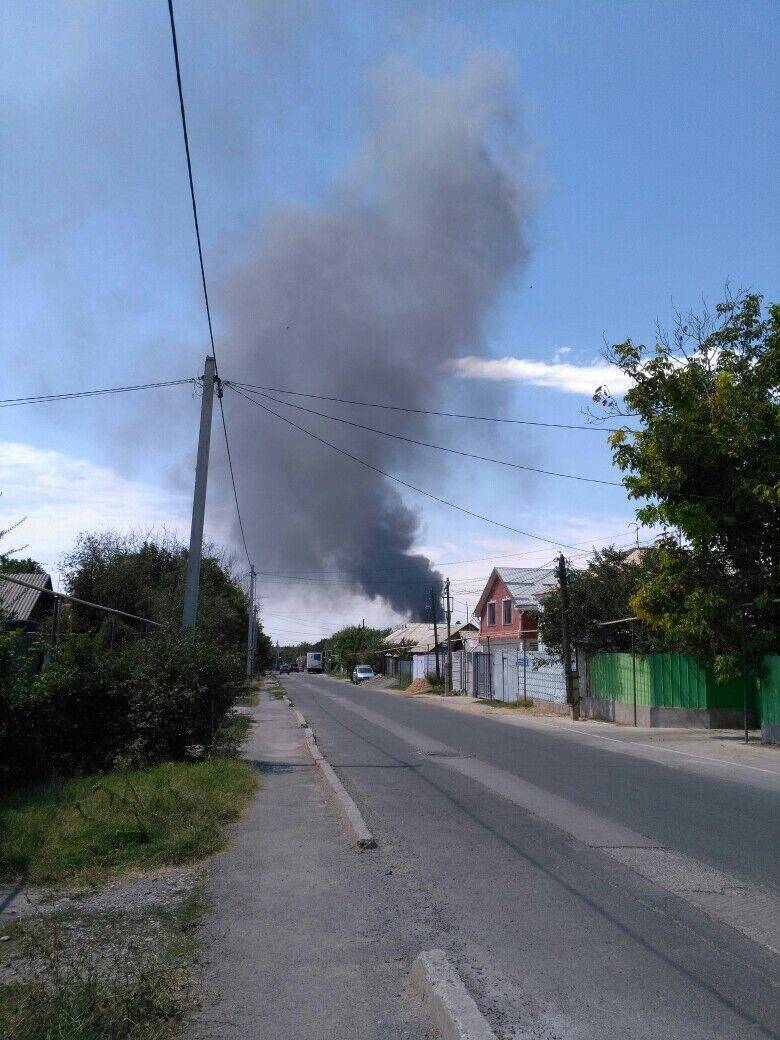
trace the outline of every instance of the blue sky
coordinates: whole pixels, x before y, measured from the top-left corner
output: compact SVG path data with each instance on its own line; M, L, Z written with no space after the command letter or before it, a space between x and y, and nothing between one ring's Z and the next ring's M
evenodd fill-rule
M726 281L776 297L778 281L778 76L775 50L780 14L777 3L579 3L411 4L221 3L179 1L177 17L205 251L219 345L231 325L229 281L262 239L279 206L319 207L349 189L351 172L373 130L377 77L390 60L429 77L457 77L469 63L487 58L504 69L515 124L496 145L527 195L528 260L501 287L483 319L480 339L456 354L586 367L598 360L604 340L651 340L656 320L671 323L674 308L718 301ZM0 327L4 356L4 397L195 375L201 367L207 341L188 199L165 3L5 3L0 12L0 136ZM20 538L52 569L78 529L165 524L186 533L198 400L186 387L107 399L0 411L0 508L3 524L27 514ZM464 460L453 467L399 446L396 470L401 475L436 466L435 492L518 527L575 545L604 537L629 542L634 511L621 490L546 478L506 478L506 472ZM407 495L421 522L415 542L440 563L478 558L480 562L446 569L459 590L461 612L489 570L491 555L539 550L509 563L547 562L554 550ZM305 595L269 578L261 587L268 629L282 640L324 632L346 619L393 620L386 604L345 593L337 609L315 590ZM496 439L495 453L549 468L615 479L603 435L519 428ZM589 401L574 370L550 368L545 388L531 383L528 363L524 379L479 384L501 414L577 423ZM236 544L230 504L216 481L209 502L209 532L219 540ZM434 419L429 439L485 444L466 424ZM438 405L462 401L463 380L441 371ZM239 486L263 481L255 469L239 474ZM213 465L225 465L217 443Z

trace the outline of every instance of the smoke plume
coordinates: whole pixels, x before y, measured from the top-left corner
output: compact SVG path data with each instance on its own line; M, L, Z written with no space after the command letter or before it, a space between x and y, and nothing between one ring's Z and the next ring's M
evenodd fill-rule
M386 66L378 80L378 104L364 149L326 205L289 207L273 213L258 236L256 253L227 286L228 324L221 366L225 378L321 394L426 408L435 407L443 362L459 352L479 353L485 319L511 275L523 266L527 253L524 229L527 207L517 182L496 156L513 119L506 77L498 64L482 60L452 78L427 78L402 65ZM260 570L342 577L346 589L382 599L399 612L424 617L429 588L442 582L427 557L414 552L419 518L391 482L228 393L235 466L242 475L249 546ZM379 467L403 475L414 464L401 444L271 403L274 410ZM292 398L295 402L416 437L425 432L425 417L368 411ZM425 472L417 470L415 482L431 486Z

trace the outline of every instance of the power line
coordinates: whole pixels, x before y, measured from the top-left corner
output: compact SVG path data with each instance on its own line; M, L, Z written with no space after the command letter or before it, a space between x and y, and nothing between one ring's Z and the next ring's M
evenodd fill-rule
M605 548L609 548L629 554L631 550L650 548L655 541L643 542L638 545L633 539L630 543L612 544L601 549L594 546L583 552L575 553L566 558L570 560L582 560ZM477 588L467 579L463 579L463 583L452 587L461 595L479 593L484 586ZM554 569L557 557L547 562L536 566L532 569Z
M194 384L198 381L192 377L188 379L168 380L135 385L129 385L44 395L33 395L17 398L0 399L0 407L10 407L28 404L42 403L82 398L100 395L114 394L156 388L182 385L187 384Z
M318 583L346 585L362 581L358 575L325 577L309 575L291 574L276 572L257 571L256 573L264 577L278 580L303 581ZM383 580L383 584L390 584L407 587L417 587L429 591L430 583L411 579L401 579ZM382 573L374 572L370 575L374 580L383 577Z
M623 483L579 475L546 470L541 468L485 456L474 453L437 444L375 428L346 418L332 415L273 397L267 393L248 391L246 393L257 393L264 398L275 403L363 430L418 446L422 446L468 458L550 476L610 486L623 487ZM226 385L230 385L226 380Z
M233 391L266 412L312 438L365 467L421 495L472 517L535 540L566 548L573 548L564 543L515 528L477 513L416 486L376 466L340 447L280 414L232 385Z
M285 572L257 571L258 574L270 580L307 582L334 585L346 585L362 580L356 575L323 576L308 574L293 574ZM397 572L389 571L371 571L367 574L374 580L382 579L384 584L418 588L427 592L431 585L414 578L404 579L386 577ZM463 561L454 561L438 563L431 562L431 566L438 569L460 564L497 560L507 557L492 555ZM584 542L568 548L579 548L584 545L591 546L587 550L573 555L569 559L583 558L598 550L592 542ZM482 585L478 590L469 579L463 579L463 585L451 587L459 593L481 591ZM513 558L550 551L545 549L523 551L505 555ZM557 557L535 565L533 569L542 569L554 567ZM615 549L627 549L636 548L636 543L634 539L628 543L615 545ZM644 548L649 543L642 543L639 548ZM597 541L608 541L605 537Z
M489 562L495 560L511 559L533 555L537 555L548 551L545 549L539 549L535 550L526 550L498 555L494 554L477 558L472 558L467 560L449 561L436 564L437 567L449 567L470 564L480 562ZM578 543L578 547L586 545L590 546L592 542ZM599 541L608 539L597 539ZM587 552L593 551L589 548Z
M300 392L282 388L247 383L230 380L230 385L247 390L256 390L273 393L278 393L350 405L417 414L463 419L475 421L527 425L543 427L605 433L620 432L618 428L597 427L588 425L566 424L511 418L456 413L348 399L331 396Z
M218 395L221 419L225 442L230 475L240 532L244 550L247 560L251 569L252 563L248 548L242 519L240 509L236 484L227 427L221 392Z
M194 185L182 83L173 5L173 0L168 0L168 5L172 40L177 81L181 120L186 157L189 184L202 283L212 354L216 362L216 355L203 255Z
M177 82L181 119L192 208L203 292L211 349L211 354L214 359L216 380L221 419L234 497L243 547L248 561L252 565L247 545L243 522L241 515L222 397L222 393L208 292L193 176L185 107L173 5L173 0L168 0L168 6Z

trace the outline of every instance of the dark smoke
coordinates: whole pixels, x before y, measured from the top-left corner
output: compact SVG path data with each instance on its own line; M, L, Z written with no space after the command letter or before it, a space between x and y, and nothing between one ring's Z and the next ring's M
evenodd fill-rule
M224 377L336 396L435 407L443 361L463 350L479 351L484 321L508 279L525 261L525 204L514 180L500 165L492 145L512 127L507 84L500 68L482 61L452 80L429 79L398 65L384 70L380 82L378 114L365 151L332 202L321 208L287 208L273 214L259 239L255 257L228 286L229 322L222 367ZM412 552L419 523L416 512L405 505L395 485L229 394L236 469L242 474L250 549L260 569L317 575L342 575L346 587L383 600L400 612L425 617L428 589L442 580L426 557ZM378 466L396 473L407 471L409 453L394 442L274 405L274 409ZM424 418L298 401L412 436L425 432ZM416 469L413 482L431 484L428 471ZM439 457L424 464L441 469Z

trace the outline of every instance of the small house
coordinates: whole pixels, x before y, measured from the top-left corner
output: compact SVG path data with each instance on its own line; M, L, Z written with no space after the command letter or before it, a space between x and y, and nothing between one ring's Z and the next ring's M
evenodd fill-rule
M556 571L552 568L502 568L494 568L476 605L475 614L480 617L479 642L482 649L500 646L505 649L526 650L534 651L539 649L538 618L543 595L556 585Z

